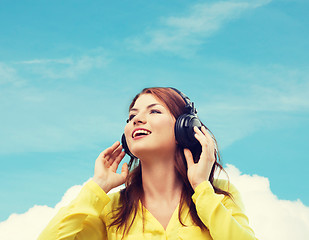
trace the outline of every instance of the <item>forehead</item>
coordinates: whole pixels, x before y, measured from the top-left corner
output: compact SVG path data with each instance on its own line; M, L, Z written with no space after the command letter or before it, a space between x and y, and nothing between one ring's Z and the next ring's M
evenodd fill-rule
M141 108L146 107L152 104L158 104L164 107L165 109L165 107L164 103L154 96L155 95L150 94L146 93L148 94L141 94L137 99L134 104L132 108L138 109Z

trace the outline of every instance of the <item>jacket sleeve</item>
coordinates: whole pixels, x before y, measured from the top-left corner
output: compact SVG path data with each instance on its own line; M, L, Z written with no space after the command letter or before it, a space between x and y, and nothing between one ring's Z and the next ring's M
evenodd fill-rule
M193 201L195 204L198 215L202 221L208 229L211 235L214 240L256 240L253 230L249 226L248 218L244 213L244 208L238 191L233 185L229 184L229 191L232 195L233 198L228 197L221 194L216 194L210 182L208 181L204 181L196 187L195 192L192 197ZM226 189L219 187L222 189Z
M89 181L82 189L77 198L74 200L67 206L59 210L55 217L51 220L47 226L39 236L38 240L74 240L72 239L84 240L88 239L95 240L107 239L106 227L105 224L100 217L101 212L110 200L106 193L93 181Z

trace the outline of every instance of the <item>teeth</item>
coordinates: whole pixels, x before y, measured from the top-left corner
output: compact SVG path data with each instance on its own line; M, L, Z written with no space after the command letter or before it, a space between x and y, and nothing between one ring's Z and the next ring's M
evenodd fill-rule
M137 136L138 135L143 135L141 134L145 135L149 135L150 133L150 131L144 130L136 130L133 135L133 138Z

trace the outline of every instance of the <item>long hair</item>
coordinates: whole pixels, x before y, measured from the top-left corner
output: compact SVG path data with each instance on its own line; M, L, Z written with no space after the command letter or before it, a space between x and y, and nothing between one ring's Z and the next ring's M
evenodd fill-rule
M126 188L120 191L120 208L115 210L114 220L108 227L117 226L117 230L124 226L124 235L128 233L132 225L137 213L140 201L142 201L144 195L142 184L142 176L141 165L138 159L134 158L131 158L128 165L130 172L126 180ZM176 175L182 183L182 191L179 206L178 218L181 224L184 225L180 215L186 203L189 208L189 211L193 222L203 230L208 229L199 218L192 198L194 191L187 177L187 163L183 152L183 148L177 145L175 155L175 169ZM136 95L130 105L129 109L131 109L140 95L145 94L151 94L164 103L176 120L182 114L186 113L185 103L182 97L171 88L156 87L154 88L146 88ZM223 194L231 197L230 193L220 189L213 185L214 175L217 169L223 170L218 149L218 147L215 152L215 156L216 160L213 166L208 180L209 180L213 187L215 192L219 194ZM201 147L199 146L189 150L193 153L194 162L197 162L201 153ZM208 128L215 142L217 146L216 140Z

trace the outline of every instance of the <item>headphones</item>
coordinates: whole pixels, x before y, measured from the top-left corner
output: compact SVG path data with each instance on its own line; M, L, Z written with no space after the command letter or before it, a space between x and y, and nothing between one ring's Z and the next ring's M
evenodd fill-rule
M194 137L195 133L193 128L196 126L200 129L202 126L202 124L197 115L197 111L194 106L194 103L190 101L190 100L185 94L178 90L174 88L170 87L170 89L174 90L176 92L181 96L184 101L186 105L185 104L186 113L179 116L176 120L174 130L175 134L175 138L177 142L181 147L186 148L192 149L199 145L201 145L200 144L196 138ZM121 140L122 145L125 152L126 153L132 158L136 158L130 151L128 147L126 139L124 134L123 133Z

